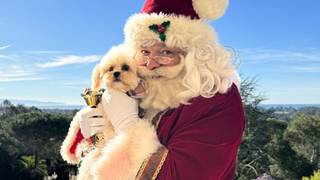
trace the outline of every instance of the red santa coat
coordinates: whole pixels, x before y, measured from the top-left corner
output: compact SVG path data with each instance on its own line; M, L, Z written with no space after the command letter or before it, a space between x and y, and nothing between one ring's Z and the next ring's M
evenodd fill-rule
M240 144L244 128L244 113L241 98L236 86L234 84L226 94L217 94L211 98L198 97L193 99L190 105L183 105L166 113L162 118L157 129L157 133L161 144L165 146L168 150L168 154L158 175L157 180L171 179L176 180L180 179L187 180L203 180L225 180L234 179L238 149Z
M241 98L236 86L232 85L228 92L224 94L217 94L211 98L198 97L190 100L191 105L182 105L177 108L168 111L162 116L156 131L147 121L141 121L129 127L111 141L105 149L105 153L95 165L94 174L96 179L113 179L116 177L119 179L146 179L169 180L195 180L228 180L234 178L236 165L237 154L244 129L244 113ZM76 146L82 138L80 131L77 132L73 141L68 147L69 153L74 154Z

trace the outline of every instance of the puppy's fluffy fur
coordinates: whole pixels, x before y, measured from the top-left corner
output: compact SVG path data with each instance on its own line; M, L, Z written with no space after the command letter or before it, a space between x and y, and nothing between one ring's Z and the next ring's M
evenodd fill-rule
M108 88L112 88L124 92L135 89L138 85L140 81L140 77L144 80L147 91L145 97L141 99L140 107L146 110L151 108L160 111L169 108L177 108L182 102L178 100L177 94L187 89L186 87L182 85L182 80L185 73L184 66L185 68L184 60L185 58L181 55L179 64L172 66L163 66L153 70L149 70L143 66L137 66L134 61L128 53L121 45L113 48L104 56L102 60L94 69L92 79L92 90L100 90L102 81ZM115 80L115 72L119 74L120 81Z
M100 90L102 81L107 87L107 88L111 88L122 92L126 92L130 90L134 90L138 85L141 79L137 75L137 69L133 59L129 55L122 46L118 46L112 48L103 58L99 64L94 68L92 75L92 90Z
M140 106L146 110L152 109L159 111L169 108L174 108L179 106L179 102L175 100L177 93L185 90L185 87L180 83L184 73L184 60L182 56L178 65L167 67L161 67L151 71L141 66L137 66L133 59L130 56L122 46L112 48L103 58L99 64L94 69L92 75L92 89L97 91L104 85L108 88L112 88L125 93L130 90L134 90L138 85L141 79L139 77L143 78L145 81L147 92L145 97L141 99ZM86 156L83 160L80 168L78 177L81 179L92 179L93 177L100 168L96 169L95 161L99 162L105 159L102 148L97 148ZM106 119L107 123L112 126L109 120ZM111 131L107 129L106 131Z
M122 46L118 46L112 48L102 59L100 63L96 65L92 73L92 90L99 91L104 85L109 89L111 88L125 93L130 90L134 90L138 86L140 79L137 75L137 69L135 63ZM93 173L95 170L92 165L101 157L103 156L102 150L104 147L104 143L92 151L82 159L81 167L79 169L78 179L88 180L93 179ZM110 120L106 119L106 126L104 134L107 138L105 143L114 138L114 130ZM109 115L105 114L105 118Z

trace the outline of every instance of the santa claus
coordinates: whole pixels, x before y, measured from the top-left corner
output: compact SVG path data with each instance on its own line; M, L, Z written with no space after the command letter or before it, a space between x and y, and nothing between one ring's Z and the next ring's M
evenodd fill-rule
M138 73L145 81L147 85L147 92L141 103L123 93L115 92L110 92L109 96L103 96L103 110L84 109L77 113L77 121L81 123L69 129L74 133L69 133L61 151L64 159L71 163L79 163L76 153L78 144L83 137L81 132L85 131L98 132L100 127L92 126L97 118L101 126L103 126L99 120L103 114L107 114L113 126L115 134L102 151L100 156L92 162L91 174L93 179L174 179L204 179L221 180L233 179L235 174L237 154L244 128L244 114L239 89L234 81L234 67L231 60L231 54L219 44L216 34L207 19L217 19L223 15L229 0L147 0L141 13L131 16L125 26L125 47L129 50L138 66ZM143 120L138 117L138 104L147 111Z

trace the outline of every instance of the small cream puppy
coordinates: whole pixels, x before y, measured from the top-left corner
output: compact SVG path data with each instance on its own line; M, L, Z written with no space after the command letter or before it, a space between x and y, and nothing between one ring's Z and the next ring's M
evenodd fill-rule
M134 61L122 46L118 46L112 48L103 58L99 64L94 68L92 75L92 90L99 90L102 86L103 82L107 88L117 90L125 93L129 91L134 90L138 85L141 79L137 76L137 67Z
M134 61L122 46L117 46L110 49L107 54L103 57L100 63L95 66L92 73L92 90L99 91L102 87L106 87L107 91L104 93L108 93L108 91L117 91L122 93L133 94L139 85L141 81L137 74L137 69L136 65ZM103 102L99 104L96 112L93 110L87 113L91 113L83 115L89 118L91 114L98 114L103 112L103 117L99 118L95 118L91 120L86 119L85 122L80 122L81 130L85 137L89 137L102 131L103 135L104 133L105 141L98 144L96 148L88 153L82 160L81 165L79 169L78 179L83 179L89 180L94 178L92 172L94 172L93 165L103 154L103 149L106 143L114 137L115 129L111 123L107 113L103 110L104 108ZM123 103L122 107L124 108L127 106ZM127 112L124 109L123 113ZM142 94L144 91L142 87ZM93 128L92 126L97 126Z

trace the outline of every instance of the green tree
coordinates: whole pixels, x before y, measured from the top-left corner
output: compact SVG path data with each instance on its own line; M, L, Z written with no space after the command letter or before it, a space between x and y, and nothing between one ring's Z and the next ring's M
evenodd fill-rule
M5 168L0 168L0 179L12 179L12 174L17 167L17 158L24 156L30 156L34 157L34 162L41 164L45 159L46 169L49 175L56 171L58 175L58 179L65 179L70 171L74 171L74 167L66 164L62 159L60 153L60 147L69 127L70 122L72 119L72 115L54 113L46 113L34 107L30 108L19 105L13 107L19 110L12 117L7 114L4 116L0 116L0 149L1 155L0 162L0 166ZM6 107L12 108L13 105L8 101ZM16 167L14 170L13 167Z
M26 180L30 179L35 180L41 180L46 176L48 175L47 171L47 167L45 163L45 160L41 159L42 160L37 159L36 156L22 156L17 160L15 169L16 179Z
M313 175L309 178L310 177L303 177L302 180L320 180L320 170L316 171L315 171Z
M289 126L284 135L284 137L290 144L296 152L308 159L310 163L312 163L316 165L320 165L320 115L314 116L303 114L297 114L291 122Z
M269 153L271 160L272 158L272 163L270 166L271 170L271 174L278 179L284 179L282 180L293 179L301 179L303 175L304 176L309 176L312 172L314 168L314 166L307 161L307 159L300 155L295 151L292 148L289 142L284 139L282 139L284 138L280 136L276 138L274 138L272 143L270 143L269 149Z
M8 163L13 161L12 157L10 157L8 152L4 149L3 150L3 146L0 146L0 175L0 179L2 179L9 180L14 178L14 172L10 163Z
M72 117L60 114L53 114L41 112L32 112L28 113L24 113L17 116L15 122L12 127L14 133L14 137L20 142L20 153L25 154L31 154L40 159L46 159L48 162L50 170L50 173L55 171L55 167L59 166L59 163L61 163L60 147L64 138L66 134Z
M267 146L271 139L271 134L270 122L266 120L271 116L272 112L261 108L259 105L265 99L263 95L257 93L257 86L255 78L247 78L242 81L241 86L241 95L244 105L246 125L243 139L238 156L238 166L236 178L242 180L253 179L260 175L266 173L270 173L269 168L270 162L268 156Z
M278 119L280 117L275 114L275 109L265 109L260 107L259 104L265 99L262 95L257 93L257 86L255 78L246 78L241 85L241 93L244 105L245 112L246 126L243 141L240 147L240 151L238 155L238 165L236 179L244 180L253 179L265 173L272 175L276 179L284 180L291 179L301 179L301 177L310 175L316 168L316 164L319 164L319 143L320 135L319 117L307 115L301 116L297 116L290 122ZM308 112L308 114L318 114L315 109L303 109L304 112ZM290 120L293 118L289 116L286 116ZM294 109L293 113L297 113Z

